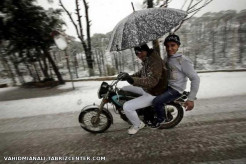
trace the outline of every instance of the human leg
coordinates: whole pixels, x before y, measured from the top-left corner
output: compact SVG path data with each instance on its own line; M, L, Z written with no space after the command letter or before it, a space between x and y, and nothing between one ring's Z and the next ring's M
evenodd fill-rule
M125 114L129 120L133 125L134 126L130 129L128 131L129 134L134 134L140 129L144 127L144 123L141 122L137 114L136 110L142 108L147 107L151 105L153 100L156 97L147 93L143 90L142 89L141 93L139 91L138 94L142 94L143 95L139 97L132 100L128 101L123 105L123 109L125 113ZM139 88L138 86L137 88ZM132 90L131 91L132 93Z
M153 101L153 105L155 109L157 116L157 123L159 123L163 122L165 118L165 114L163 108L163 107L165 104L170 102L174 100L180 96L182 95L177 91L173 89L170 87L168 87L167 91L166 91L162 94L156 97Z
M146 93L141 87L131 86L133 85L128 85L123 87L122 86L121 90L126 91L132 92L140 95L146 94Z
M136 110L142 108L147 107L151 105L153 100L156 97L149 94L145 94L139 97L126 102L125 103L123 106L123 109L127 117L130 121L135 127L138 127L140 123L140 120L137 114Z

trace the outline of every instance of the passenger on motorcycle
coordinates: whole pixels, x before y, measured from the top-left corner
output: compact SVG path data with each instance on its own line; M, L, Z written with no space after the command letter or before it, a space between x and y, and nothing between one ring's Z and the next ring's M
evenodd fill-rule
M132 124L132 125L128 130L128 134L135 134L146 125L139 119L136 110L138 109L150 106L154 98L164 92L167 86L167 73L164 62L158 53L152 49L151 49L145 44L134 48L136 56L142 61L142 68L131 76L127 73L123 73L125 74L123 80L125 80L132 85L123 87L122 90L127 91L143 95L132 100L128 101L123 105L123 109L127 117Z
M165 60L167 65L168 71L168 87L166 91L160 95L156 97L153 101L153 104L155 108L157 116L157 120L155 122L152 126L153 128L157 128L158 127L163 123L165 122L165 116L163 108L163 105L174 100L180 96L186 88L188 77L191 82L190 92L188 96L188 100L185 103L186 110L192 110L194 106L194 101L199 88L200 80L199 76L198 76L193 67L193 64L191 60L185 56L177 52L180 45L180 40L178 36L173 34L165 38L164 45L166 47L166 51L168 55L167 59Z

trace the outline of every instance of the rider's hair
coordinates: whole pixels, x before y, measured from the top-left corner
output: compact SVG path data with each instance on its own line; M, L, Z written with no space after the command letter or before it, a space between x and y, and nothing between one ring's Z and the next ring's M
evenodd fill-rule
M139 51L145 51L149 52L150 49L149 48L147 44L143 44L143 45L135 47L134 46L134 51L138 50Z

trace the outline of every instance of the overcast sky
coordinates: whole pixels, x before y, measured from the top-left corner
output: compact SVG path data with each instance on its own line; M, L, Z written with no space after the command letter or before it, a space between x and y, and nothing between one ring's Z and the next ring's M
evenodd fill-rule
M87 0L89 3L89 16L92 23L91 30L91 34L98 33L106 33L113 30L114 26L122 19L134 11L132 9L131 2L134 2L135 10L139 10L142 8L142 4L143 0ZM222 10L233 10L240 11L246 8L246 0L214 0L212 2L196 14L195 16L200 16L207 12L218 12ZM75 30L69 19L64 12L63 19L68 25L66 29L67 34L71 35L76 36ZM55 2L52 4L47 3L48 0L37 0L38 4L42 6L46 9L50 7L57 8L59 7L58 0L52 0ZM70 12L74 12L75 7L74 0L62 0L62 1L66 7ZM182 5L184 0L172 0L172 3L168 6L171 8L175 8L180 9ZM82 11L82 16L84 16L83 9Z

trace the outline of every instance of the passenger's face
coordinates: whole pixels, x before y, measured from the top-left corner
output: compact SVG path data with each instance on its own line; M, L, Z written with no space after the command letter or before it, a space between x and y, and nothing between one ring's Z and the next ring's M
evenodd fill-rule
M173 55L178 51L179 45L177 43L170 41L166 43L165 48L166 46L166 51L169 56L172 55Z
M137 57L142 61L144 61L146 59L147 55L147 51L140 51L136 50L135 52Z

